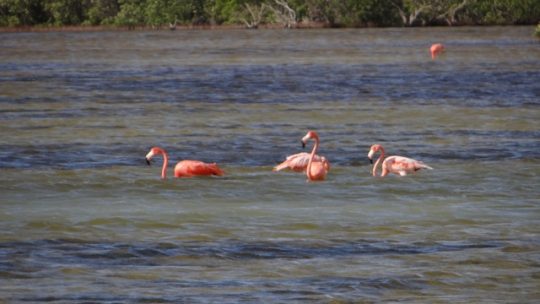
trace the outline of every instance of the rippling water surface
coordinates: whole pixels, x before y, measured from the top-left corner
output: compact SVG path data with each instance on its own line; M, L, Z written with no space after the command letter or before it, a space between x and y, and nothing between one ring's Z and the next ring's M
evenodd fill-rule
M536 303L540 298L540 44L532 37L533 27L467 27L419 29L299 30L55 33L0 33L0 302L161 302L165 303L372 302L387 301L453 303ZM326 182L308 184L303 174L270 170L288 155L301 151L300 138L311 128L321 135L321 152L333 165ZM186 158L219 163L226 172L226 177L160 180L160 159L149 168L143 160L151 145L165 148L174 162ZM418 158L435 168L404 178L393 176L382 179L372 177L366 155L372 143L382 143L388 152ZM427 50L433 42L445 42L447 53L433 62Z

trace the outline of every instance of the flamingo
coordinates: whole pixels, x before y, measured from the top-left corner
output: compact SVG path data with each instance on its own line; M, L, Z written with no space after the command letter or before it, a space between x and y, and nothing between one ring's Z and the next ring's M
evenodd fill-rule
M380 155L375 164L372 171L373 176L377 176L376 173L378 166L382 160L382 171L380 176L384 177L390 173L398 174L401 176L405 176L409 173L413 173L421 169L433 169L433 168L420 161L405 157L401 156L390 156L385 159L385 152L383 147L378 144L372 145L368 154L369 159L372 164L373 162L372 158L375 153L380 151Z
M175 165L174 172L174 176L177 178L185 177L202 176L207 176L214 175L221 176L225 173L218 167L216 163L205 163L201 161L193 160L182 160ZM146 161L148 165L150 165L150 161L154 156L159 155L163 155L163 163L161 177L162 179L166 179L168 162L168 155L165 150L159 147L152 147L146 156Z
M320 181L324 180L329 169L329 165L328 161L324 162L320 160L315 160L316 152L319 146L320 142L318 134L314 131L308 131L306 135L302 139L302 146L304 147L309 139L314 139L315 144L311 152L306 170L306 174L308 178L308 181Z
M284 169L288 168L296 172L301 172L305 171L307 167L309 162L310 154L305 152L294 154L287 157L285 161L274 167L272 171L280 171ZM314 155L314 161L319 161L323 163L327 171L330 169L328 160L324 156Z
M430 51L432 59L434 59L440 54L445 51L445 49L444 45L440 43L435 43L437 44L433 44L430 48Z

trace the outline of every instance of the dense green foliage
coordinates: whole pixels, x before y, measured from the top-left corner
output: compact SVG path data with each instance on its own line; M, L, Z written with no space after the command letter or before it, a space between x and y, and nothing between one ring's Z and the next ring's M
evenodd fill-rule
M199 25L243 24L249 27L256 27L260 24L281 24L288 27L318 25L334 27L446 25L479 24L485 25L506 24L537 24L540 20L540 0L0 0L0 26L73 25L94 25L147 26L158 28L172 24Z

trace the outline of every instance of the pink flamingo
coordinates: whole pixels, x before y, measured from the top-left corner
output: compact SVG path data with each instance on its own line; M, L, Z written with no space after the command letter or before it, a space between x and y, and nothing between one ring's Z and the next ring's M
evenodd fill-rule
M310 156L306 170L306 174L308 178L308 181L320 181L324 180L328 171L329 166L328 161L324 162L320 160L319 161L315 160L315 154L318 149L320 142L318 134L314 131L308 131L306 135L302 139L302 146L304 147L309 139L314 139L315 144L311 152Z
M434 169L420 161L415 160L410 158L399 156L390 156L385 159L385 152L383 147L378 144L372 145L368 154L369 159L372 164L373 162L372 158L375 153L380 151L380 155L375 164L372 171L373 176L376 176L376 171L382 160L382 171L380 176L383 177L391 173L398 174L401 176L405 176L409 173L413 173L421 169Z
M430 51L432 59L434 59L440 54L445 51L445 49L444 45L440 43L435 43L437 44L433 44L430 48Z
M185 177L202 176L207 176L214 175L221 176L225 173L218 167L216 163L205 163L201 161L193 160L184 160L177 163L174 169L174 176L177 178ZM163 155L163 163L161 177L162 179L166 179L168 162L168 155L165 150L159 147L152 147L146 156L146 161L148 165L150 165L150 161L154 156L159 155Z
M294 154L287 157L286 160L281 163L273 168L273 171L280 171L287 168L292 170L296 172L304 172L307 167L309 162L310 154L305 152ZM314 155L314 161L319 162L323 162L324 165L327 171L330 169L329 163L324 156Z

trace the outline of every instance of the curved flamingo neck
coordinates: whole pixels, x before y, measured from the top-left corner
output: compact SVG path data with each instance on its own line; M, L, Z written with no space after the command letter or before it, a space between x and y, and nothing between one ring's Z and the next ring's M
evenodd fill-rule
M161 177L162 179L166 179L167 175L168 157L168 155L164 149L158 148L156 152L159 154L162 154L163 158L163 163Z
M307 176L309 180L313 180L314 179L311 172L311 169L314 157L318 149L319 145L319 140L318 136L316 136L312 138L315 140L315 144L310 155L309 162L308 160L308 165L306 169Z
M376 173L378 167L380 163L384 160L385 156L385 152L383 148L381 146L380 148L380 152L381 152L379 157L375 163L372 172L373 176L377 176Z

